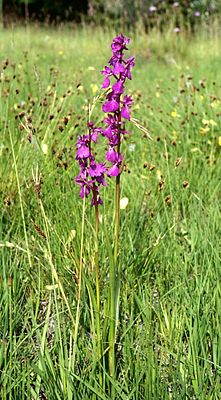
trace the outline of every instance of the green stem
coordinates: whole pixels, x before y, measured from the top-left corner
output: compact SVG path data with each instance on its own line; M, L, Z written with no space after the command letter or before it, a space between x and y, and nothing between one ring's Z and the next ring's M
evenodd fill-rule
M98 239L99 221L98 206L97 201L97 197L95 192L94 198L95 204L95 267L96 281L96 285L97 303L97 308L99 313L100 311L100 296L99 277L99 262L98 243Z
M115 219L115 234L114 253L114 262L116 269L117 267L118 254L119 244L119 236L120 218L120 176L119 174L116 178L115 205L115 210L116 214Z
M97 303L96 318L97 332L98 354L98 362L101 362L102 352L101 337L101 333L100 312L100 289L99 258L98 243L99 221L99 215L98 208L97 195L96 191L93 191L93 195L95 207L95 271L96 293L96 299ZM100 367L99 369L99 378L100 384L102 387L102 373Z
M115 267L117 270L117 265L119 246L119 238L120 218L120 181L121 171L118 176L116 178L116 183L115 202L115 210L116 214L115 219L115 240L114 255L114 259ZM118 154L120 154L121 136L121 111L119 111L118 118L118 141L117 150Z
M119 242L120 215L120 173L116 178L115 201L115 224L114 247L114 261L110 271L110 324L109 341L110 345L109 354L109 367L110 375L114 378L116 369L115 364L115 353L116 331L117 309L117 293L119 293L119 276L120 278L118 262ZM118 119L118 143L117 150L118 154L120 153L121 127L121 113L119 110ZM112 398L114 396L112 392Z
M84 237L84 233L85 213L85 198L84 196L83 207L82 217L81 236L80 259L79 264L79 268L78 287L78 299L77 304L76 317L74 335L73 355L72 357L73 359L73 370L74 372L77 347L77 341L79 325L80 317L80 304L81 300L82 280L83 258L83 253Z
M101 334L100 313L100 293L99 260L99 246L98 242L99 224L99 217L98 206L97 193L95 185L93 189L92 187L92 191L95 209L95 261L95 274L96 296L96 317L97 337L97 341L98 345L97 349L98 353L98 361L100 364L102 355ZM89 151L91 155L91 130L89 127ZM102 385L102 375L101 368L99 368L99 380L101 387Z

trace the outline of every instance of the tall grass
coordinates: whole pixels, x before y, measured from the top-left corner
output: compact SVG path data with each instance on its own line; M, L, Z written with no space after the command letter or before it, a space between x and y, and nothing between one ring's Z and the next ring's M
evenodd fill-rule
M163 38L158 32L133 34L131 38L132 52L137 56L133 82L128 86L135 99L133 117L139 120L152 137L152 141L131 121L130 128L132 134L124 145L127 161L121 180L121 196L129 199L128 207L121 211L119 260L121 269L121 283L116 352L116 377L111 377L107 372L109 275L112 258L114 230L114 182L104 193L104 206L100 210L99 225L99 260L101 300L100 317L102 346L102 359L98 360L97 320L94 245L95 240L94 217L90 205L86 203L84 212L73 180L77 173L75 162L75 142L78 134L85 131L89 105L98 93L101 81L100 71L110 52L108 47L114 33L100 30L50 31L32 27L1 32L1 51L3 62L1 81L1 128L0 161L1 177L0 188L2 207L1 220L0 341L1 399L109 399L112 392L116 399L186 399L215 400L220 398L221 357L220 352L220 174L220 147L221 83L219 73L221 63L220 38L218 32L204 30L192 37L184 34L176 35L170 30ZM99 101L94 110L94 118L98 123L101 116Z

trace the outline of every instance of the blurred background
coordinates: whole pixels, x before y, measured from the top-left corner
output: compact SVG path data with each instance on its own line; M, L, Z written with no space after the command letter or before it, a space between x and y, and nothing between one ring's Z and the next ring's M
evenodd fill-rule
M142 23L146 30L156 25L161 29L172 19L177 29L182 24L193 27L202 20L207 21L210 17L217 16L221 11L221 0L179 0L181 1L161 0L88 0L0 0L0 10L1 20L4 26L15 22L26 23L31 21L35 21L46 24L56 24L64 22L84 23L109 24L126 24L133 28Z

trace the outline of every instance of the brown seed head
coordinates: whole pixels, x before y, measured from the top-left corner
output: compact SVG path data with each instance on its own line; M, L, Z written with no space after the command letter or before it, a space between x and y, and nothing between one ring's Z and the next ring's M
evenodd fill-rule
M152 171L156 168L155 167L153 164L150 164L149 170Z
M172 201L171 200L171 196L169 195L167 195L165 199L166 204L169 206L170 206Z
M183 188L188 188L189 187L189 183L186 179L184 182L183 180Z

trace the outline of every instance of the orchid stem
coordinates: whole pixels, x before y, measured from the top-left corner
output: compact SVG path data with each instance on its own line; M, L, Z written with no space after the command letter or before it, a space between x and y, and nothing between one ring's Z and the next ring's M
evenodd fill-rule
M115 352L116 335L117 319L117 286L119 290L119 284L118 280L120 275L119 272L118 260L119 244L119 239L120 217L120 173L116 178L115 201L115 224L114 247L114 261L110 271L110 325L109 340L110 344L109 357L109 367L110 375L114 378L116 373ZM118 121L118 144L117 149L119 155L120 152L120 146L121 124L121 113L119 110ZM112 398L114 395L112 392Z
M85 215L85 198L84 196L83 205L82 219L81 232L81 236L80 257L79 267L78 288L78 298L77 303L76 318L74 334L74 338L73 355L72 354L73 360L73 369L75 372L75 365L77 346L77 341L79 325L80 317L80 305L81 299L82 283L82 279L83 259L83 255L84 235Z
M120 217L120 173L116 178L116 183L115 202L115 210L116 214L115 219L115 234L114 253L114 260L115 268L117 268L118 253L119 245L119 235Z
M102 354L101 333L100 314L100 289L99 258L99 250L98 252L99 246L98 240L99 226L99 215L98 208L97 195L95 191L93 191L93 195L95 207L95 271L96 293L96 298L97 304L96 315L97 337L97 341L98 345L97 349L98 353L98 361L100 364L101 360ZM101 387L102 385L102 375L100 367L99 369L99 380Z
M100 311L100 293L99 276L99 261L98 242L98 238L99 224L99 220L98 205L96 200L95 209L95 266L96 282L96 286L97 304L97 308L99 313Z

